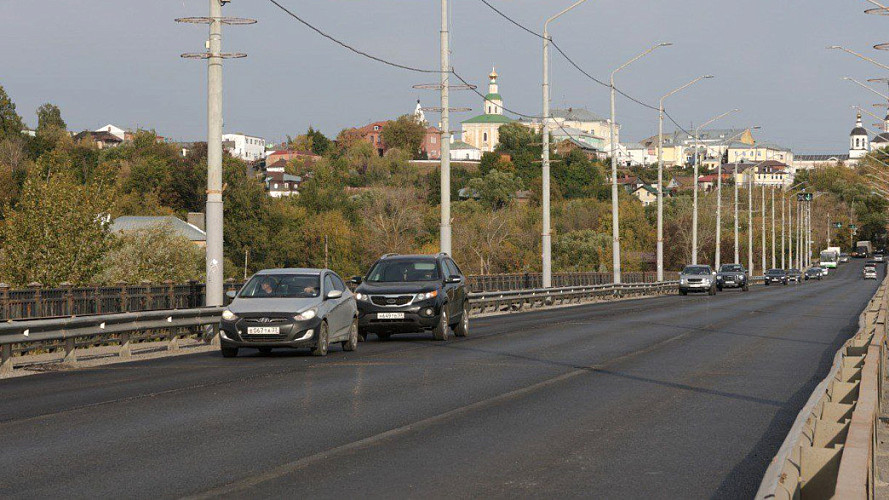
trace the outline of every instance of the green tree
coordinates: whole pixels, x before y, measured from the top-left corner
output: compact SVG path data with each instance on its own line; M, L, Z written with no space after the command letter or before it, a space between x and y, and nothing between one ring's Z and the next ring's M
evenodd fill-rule
M469 187L478 194L482 203L487 206L496 210L507 205L514 196L516 191L521 188L521 182L512 172L504 172L497 170L492 170L485 176L481 178L475 178L470 181Z
M36 281L48 286L55 286L64 281L83 285L94 278L101 269L101 260L107 250L108 232L107 216L112 194L108 186L98 183L81 185L62 173L45 178L31 177L25 183L21 199L16 207L7 209L0 231L0 277L13 285L22 285Z
M499 132L500 142L495 150L499 153L509 155L514 166L516 173L524 182L524 186L531 186L534 180L540 178L540 165L542 134L537 132L526 126L519 123L510 123L500 127Z
M0 86L0 139L7 138L20 137L21 133L25 126L21 117L17 114L15 105L2 86Z
M37 108L38 125L37 129L38 133L53 130L58 130L65 131L67 127L65 122L62 118L60 109L55 105L50 103L46 103Z
M321 131L317 130L310 126L306 134L307 138L311 139L311 151L318 155L325 155L331 147L332 143Z
M137 283L144 281L158 283L168 280L179 283L193 279L200 280L204 272L204 250L185 237L175 234L170 225L159 224L155 226L126 233L113 237L111 248L102 261L102 271L97 278L99 282L111 284L120 282Z
M382 131L382 139L386 149L396 148L409 153L416 159L421 156L421 149L425 138L426 130L423 124L417 122L412 115L402 115L397 120L387 122Z

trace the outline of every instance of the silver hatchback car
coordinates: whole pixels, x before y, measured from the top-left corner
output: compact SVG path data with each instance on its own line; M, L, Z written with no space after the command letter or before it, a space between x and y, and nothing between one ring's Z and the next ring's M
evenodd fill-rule
M263 353L268 353L274 348L310 348L313 355L322 356L327 354L330 343L341 342L344 351L356 350L358 341L358 310L354 296L339 276L329 269L269 269L253 275L238 293L230 292L229 296L233 300L223 313L220 325L221 351L224 357L236 357L240 348L254 348Z

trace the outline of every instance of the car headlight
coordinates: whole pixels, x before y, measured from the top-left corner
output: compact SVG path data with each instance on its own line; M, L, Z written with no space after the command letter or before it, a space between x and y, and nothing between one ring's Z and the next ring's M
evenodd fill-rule
M680 281L681 284L686 284L688 283L688 279L686 278L681 278Z
M232 321L237 320L238 316L229 310L227 309L223 311L222 315L222 319L228 321Z
M418 301L426 300L437 297L438 293L438 290L434 290L430 292L420 293L416 295L415 300Z
M702 280L704 284L708 284L712 283L712 280L709 278L705 278Z
M370 301L370 297L368 294L364 293L356 293L355 296L356 300L363 301Z
M297 321L303 321L313 319L316 315L316 309L309 309L299 314L295 315L294 318Z

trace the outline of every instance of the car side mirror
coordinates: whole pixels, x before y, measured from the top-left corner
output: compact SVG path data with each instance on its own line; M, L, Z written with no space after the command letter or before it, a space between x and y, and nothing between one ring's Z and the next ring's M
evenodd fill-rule
M327 299L338 299L342 297L343 296L343 292L339 290L332 290L327 293L326 298Z
M237 295L237 292L235 291L229 291L224 295L230 299L235 299Z
M355 276L351 278L350 282L356 285L360 285L362 282L362 277L358 276Z
M462 282L462 277L458 275L450 275L446 280L447 283L458 283Z

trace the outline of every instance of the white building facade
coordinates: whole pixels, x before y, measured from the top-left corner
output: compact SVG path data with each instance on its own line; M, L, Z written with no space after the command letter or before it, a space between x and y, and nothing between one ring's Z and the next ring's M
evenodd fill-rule
M222 139L224 143L229 142L230 146L226 148L231 155L246 161L252 161L259 160L265 157L266 143L265 139L259 137L251 136L239 133L234 134L223 134Z

